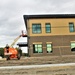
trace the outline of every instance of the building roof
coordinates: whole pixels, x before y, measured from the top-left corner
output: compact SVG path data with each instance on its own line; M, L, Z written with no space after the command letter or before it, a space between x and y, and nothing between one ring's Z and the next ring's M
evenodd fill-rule
M26 26L27 29L27 20L30 19L40 19L53 18L75 18L75 14L44 14L40 15L23 15Z

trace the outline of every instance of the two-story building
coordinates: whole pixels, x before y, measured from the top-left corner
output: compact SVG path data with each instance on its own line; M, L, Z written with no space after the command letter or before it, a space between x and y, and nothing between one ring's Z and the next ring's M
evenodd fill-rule
M44 14L46 15L25 15L23 16L24 18L25 23L27 31L28 39L28 50L29 56L47 56L47 55L51 56L56 55L54 56L59 55L74 55L75 53L75 48L74 50L75 46L75 14L46 14L48 15Z

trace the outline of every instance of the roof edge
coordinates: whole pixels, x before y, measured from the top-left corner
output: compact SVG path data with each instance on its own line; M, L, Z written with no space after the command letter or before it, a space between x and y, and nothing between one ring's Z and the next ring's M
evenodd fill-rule
M41 15L38 14L36 15L24 15L24 19L32 19L45 18L75 18L75 14L39 14Z
M75 18L75 14L37 14L33 15L23 15L23 16L25 22L26 28L27 30L27 20L30 19L39 19L52 18Z

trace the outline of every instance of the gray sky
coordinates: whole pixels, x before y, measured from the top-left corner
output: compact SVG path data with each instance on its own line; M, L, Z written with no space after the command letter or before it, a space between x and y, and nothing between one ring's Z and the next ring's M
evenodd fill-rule
M16 37L20 35L21 34L21 30L25 30L25 26L23 18L23 15L30 14L75 14L75 0L0 0L0 47L3 46L4 46L8 43L10 45ZM23 41L22 37L21 40Z

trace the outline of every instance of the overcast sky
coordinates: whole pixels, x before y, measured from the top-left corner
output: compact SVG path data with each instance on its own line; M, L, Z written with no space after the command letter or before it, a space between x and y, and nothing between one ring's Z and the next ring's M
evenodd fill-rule
M8 43L10 45L16 37L20 35L21 34L21 30L25 30L25 25L23 17L23 15L30 14L75 14L75 0L0 0L0 47L4 46L3 47ZM25 39L21 38L20 41L22 40L22 41Z

